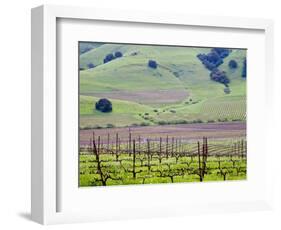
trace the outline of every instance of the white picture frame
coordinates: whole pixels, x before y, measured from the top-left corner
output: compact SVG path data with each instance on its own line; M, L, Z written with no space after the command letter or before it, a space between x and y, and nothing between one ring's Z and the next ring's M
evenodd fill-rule
M45 5L32 9L32 167L31 171L32 181L31 196L32 200L31 207L32 219L42 224L50 224L118 219L183 215L194 213L219 212L230 212L250 210L264 210L272 207L272 188L273 184L271 163L274 153L270 146L272 124L270 123L274 104L272 88L274 83L273 74L273 24L272 20L223 17L162 14L153 12L132 12L61 6ZM57 155L59 148L57 128L58 124L58 96L61 92L57 82L58 68L58 24L61 19L68 19L72 22L76 20L90 21L101 21L109 24L115 22L134 24L134 23L173 28L179 26L183 29L188 26L194 28L217 28L228 31L234 30L253 31L261 32L263 37L260 43L264 45L263 50L264 57L260 59L264 72L260 74L261 78L257 87L264 87L261 93L264 98L263 105L266 109L261 116L265 119L261 134L254 139L265 138L266 142L263 146L265 164L263 168L265 172L259 185L250 185L253 191L261 187L265 188L262 192L258 193L254 200L248 200L247 195L243 200L243 192L235 199L224 199L220 202L214 197L214 202L208 202L208 198L202 203L196 201L196 194L189 206L187 202L170 201L166 206L161 206L159 202L152 203L148 211L143 207L136 208L129 200L124 202L124 207L112 207L112 211L107 211L100 208L98 203L95 209L87 210L85 202L78 206L77 197L68 196L68 210L60 209L60 199L67 194L59 192L59 188L64 185L59 178L60 163L65 160ZM128 189L121 187L121 188L90 190L83 193L97 193L101 199L107 199L108 195L116 194L121 197L127 198L136 193L136 189L132 188ZM184 196L183 192L188 192L186 183L178 185L166 185L166 193L170 194L178 190L179 197ZM146 188L137 187L145 194L149 192L155 195L163 190L162 185ZM211 182L206 188L198 184L196 186L201 189L207 189L214 192L226 185L219 185ZM226 189L235 189L244 184L232 182ZM68 167L78 167L71 161L67 161ZM254 94L253 87L248 85L249 94ZM256 119L249 123L250 128L255 126ZM195 194L190 189L190 195ZM84 205L86 210L82 211ZM143 202L142 197L139 202Z

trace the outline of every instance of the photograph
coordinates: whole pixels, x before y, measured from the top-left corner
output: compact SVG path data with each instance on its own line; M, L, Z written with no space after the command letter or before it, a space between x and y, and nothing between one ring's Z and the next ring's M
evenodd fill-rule
M78 41L78 77L79 84L78 107L79 116L78 187L132 185L157 184L169 183L212 182L247 180L247 49L227 47L208 47L149 44L111 43L99 41Z

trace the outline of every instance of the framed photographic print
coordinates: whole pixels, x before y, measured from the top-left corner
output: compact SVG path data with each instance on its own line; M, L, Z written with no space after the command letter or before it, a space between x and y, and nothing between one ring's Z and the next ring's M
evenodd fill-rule
M96 186L167 183L230 180L245 180L247 175L246 104L246 74L247 49L226 48L192 47L87 42L79 42L79 116L80 141L79 162L79 183L80 187L89 186Z
M267 209L271 207L272 169L270 165L273 153L270 149L270 118L274 102L271 89L273 84L272 61L273 44L272 39L273 26L271 20L218 17L203 17L183 15L164 15L146 12L127 12L59 6L42 6L32 10L32 219L43 224L130 218L182 215L194 213Z

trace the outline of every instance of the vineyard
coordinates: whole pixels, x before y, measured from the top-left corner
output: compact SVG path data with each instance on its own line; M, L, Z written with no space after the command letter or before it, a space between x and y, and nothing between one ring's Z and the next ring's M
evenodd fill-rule
M239 180L246 179L247 149L247 144L244 139L220 140L209 139L205 136L199 141L169 136L154 138L147 138L133 135L129 131L127 138L121 137L118 132L113 135L96 136L94 132L87 145L80 146L80 152L79 156L80 164L79 166L80 186L100 186L117 185L140 184L171 183L184 182L234 180Z
M220 99L213 99L209 100L203 104L201 111L202 114L206 114L209 118L216 118L222 120L242 120L242 121L246 119L246 97L242 97L238 96L240 97L233 97L229 99L224 98L224 100Z

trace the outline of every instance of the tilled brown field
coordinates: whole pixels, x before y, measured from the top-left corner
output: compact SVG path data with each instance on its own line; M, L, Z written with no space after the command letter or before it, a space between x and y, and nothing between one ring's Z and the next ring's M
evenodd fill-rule
M169 136L169 137L180 138L191 141L196 141L203 137L207 137L211 139L223 140L224 139L231 139L242 138L246 136L246 122L222 122L220 123L211 123L189 124L170 125L158 126L131 127L117 128L98 129L80 130L80 146L88 145L94 131L95 136L100 136L102 142L106 142L108 138L113 139L117 133L119 138L124 141L128 140L128 133L130 132L132 138L150 138L150 139Z

